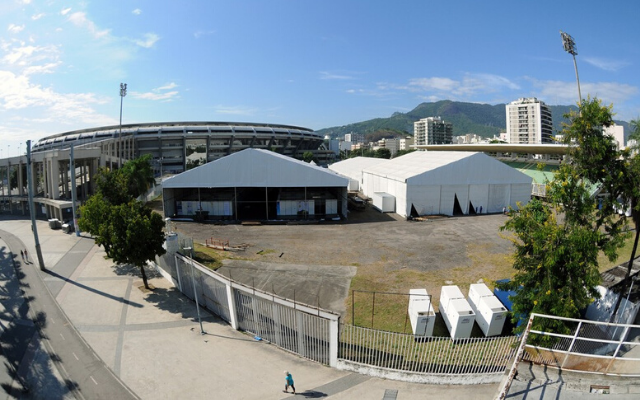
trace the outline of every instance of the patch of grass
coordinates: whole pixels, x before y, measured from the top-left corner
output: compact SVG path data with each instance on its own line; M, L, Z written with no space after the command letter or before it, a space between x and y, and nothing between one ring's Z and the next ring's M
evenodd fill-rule
M413 288L425 288L432 297L432 305L438 308L440 290L447 280L460 287L462 292L468 291L469 285L482 279L492 289L494 281L513 276L512 256L492 251L492 247L488 245L470 244L466 248L469 264L450 269L423 271L411 269L403 269L392 271L386 270L384 261L373 265L360 266L352 280L346 307L347 311L346 320L349 324L353 321L359 326L394 332L411 333L411 326L407 316L409 290ZM434 336L447 336L448 332L439 314L434 331ZM372 292L376 292L375 299Z
M635 231L632 231L630 237L626 239L625 244L618 252L618 257L615 261L611 261L602 253L600 253L598 259L599 269L600 273L606 271L613 267L622 263L627 263L631 255L635 238ZM636 253L636 258L638 255Z
M209 248L205 246L195 243L194 246L194 260L204 265L213 270L219 269L222 265L221 259L222 258L217 250Z

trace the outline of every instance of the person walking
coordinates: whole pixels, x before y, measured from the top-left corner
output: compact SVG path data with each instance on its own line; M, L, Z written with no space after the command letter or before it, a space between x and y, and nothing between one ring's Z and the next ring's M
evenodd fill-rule
M25 261L25 258L24 253L21 249L20 253L21 251L21 255L22 261Z
M27 250L25 248L24 253L24 258L27 263L29 262Z
M292 376L288 371L284 371L285 375L285 388L284 392L288 392L289 385L291 387L293 392L291 393L295 394L296 392L294 384L294 381Z

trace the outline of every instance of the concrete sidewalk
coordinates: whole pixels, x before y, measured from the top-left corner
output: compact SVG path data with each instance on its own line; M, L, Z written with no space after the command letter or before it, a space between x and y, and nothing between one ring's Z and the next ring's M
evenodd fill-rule
M3 291L11 298L20 296L13 269L5 262L10 250L19 258L21 248L27 248L32 262L21 267L25 273L39 275L84 339L116 375L142 399L168 399L180 398L199 399L287 399L295 396L284 393L284 369L293 373L299 398L366 399L494 399L499 385L423 385L380 379L336 370L296 356L230 328L227 324L203 311L203 324L206 335L201 335L194 303L173 289L172 285L158 274L147 271L151 284L156 288L151 292L141 291L142 281L136 268L114 266L92 239L51 230L45 222L38 222L39 237L47 272L39 271L29 220L3 219L0 223L0 230L9 232L22 242L18 249L3 249L0 268L4 281ZM637 398L640 387L638 380L598 378L555 373L523 366L507 399L574 399L600 396L589 392L592 384L611 385L612 393L606 397L620 399ZM49 396L55 392L58 398L70 398L60 375L42 347L36 345L16 367L29 383L29 368L34 358L48 370L48 379L37 382ZM10 303L15 310L21 305Z
M41 276L67 315L87 342L109 367L141 398L168 399L178 398L255 399L271 399L292 398L292 394L284 394L284 370L289 370L294 376L298 398L382 399L386 394L398 399L431 398L452 399L469 398L492 399L497 389L497 384L464 386L414 384L380 379L336 370L296 356L230 328L227 324L206 312L202 314L205 335L201 335L194 303L175 290L170 283L157 274L147 271L151 284L156 288L151 292L141 291L142 283L138 269L115 266L90 239L51 230L45 222L38 222L38 232L47 272L39 272L33 238L29 222L25 220L0 220L0 229L11 233L21 239L35 264L26 265Z

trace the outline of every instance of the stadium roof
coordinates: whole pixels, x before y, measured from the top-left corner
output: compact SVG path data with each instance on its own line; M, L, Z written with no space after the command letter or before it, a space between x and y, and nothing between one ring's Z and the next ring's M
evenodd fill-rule
M568 150L568 146L561 144L526 144L484 143L482 144L458 144L436 145L419 145L411 146L418 149L422 149L432 151L460 151L483 152L521 153L536 154L553 154L562 155L566 154Z

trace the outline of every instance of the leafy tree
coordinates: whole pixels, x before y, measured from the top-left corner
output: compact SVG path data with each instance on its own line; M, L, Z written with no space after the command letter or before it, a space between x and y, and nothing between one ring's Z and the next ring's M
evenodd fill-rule
M623 166L624 170L621 174L620 182L622 186L622 192L620 196L623 204L619 206L623 208L629 207L631 215L631 219L635 228L635 237L633 246L628 263L627 271L625 276L625 280L611 315L611 322L615 321L614 320L622 300L622 293L626 293L628 288L631 284L631 273L635 257L637 252L640 235L640 158L638 154L640 139L640 119L636 119L631 121L629 125L631 132L628 139L637 141L632 149L626 149L622 151Z
M149 288L144 266L150 261L154 260L157 255L163 255L167 251L163 248L164 238L164 222L161 216L139 201L131 201L127 203L112 207L110 220L111 230L111 258L118 264L132 264L139 268L145 288Z
M381 158L390 159L391 157L391 152L389 149L385 148L380 148L375 151L375 157L377 158Z
M598 255L601 250L611 261L617 257L617 252L627 236L623 232L624 222L615 217L614 207L622 186L613 177L621 178L623 167L611 138L603 133L603 128L612 124L610 107L603 107L597 99L581 102L580 112L566 115L571 121L563 131L565 142L570 145L569 161L562 164L551 183L547 185L547 203L535 199L517 211L511 210L509 219L501 229L514 232L515 260L513 266L516 272L512 281L501 285L504 289L516 290L517 294L512 298L514 315L523 316L533 312L575 318L599 295L595 288L600 282ZM559 333L569 333L571 324L554 320L538 320L534 329L549 330ZM597 182L610 196L600 199L593 197L591 186ZM523 325L516 330L524 330Z
M159 214L154 213L142 202L135 200L139 195L144 193L153 182L153 171L150 164L150 156L126 162L122 169L111 171L104 169L99 172L96 177L96 192L80 209L80 218L78 222L81 229L93 235L97 244L103 246L108 257L112 258L117 263L128 263L139 267L145 287L149 288L144 267L146 262L155 259L155 255L163 255L165 251L162 246L164 239L163 227L164 222Z
M155 185L154 172L151 163L151 154L146 154L138 158L129 161L123 165L122 172L124 174L128 189L128 192L134 199L145 193L152 187Z
M394 156L394 158L399 157L403 155L411 153L417 150L415 149L409 149L405 150L399 150Z
M309 151L305 151L302 157L304 162L310 163L314 159L314 155L313 152Z

